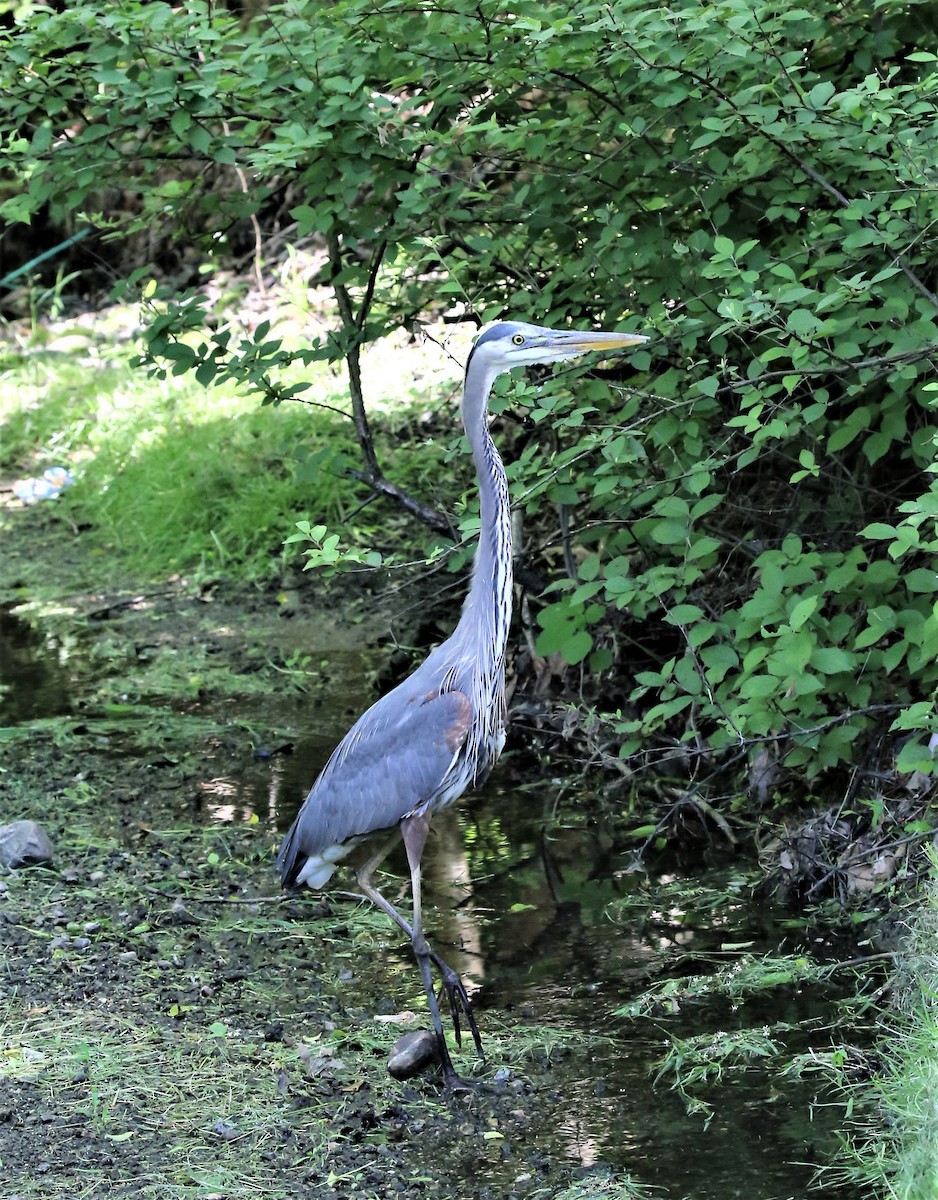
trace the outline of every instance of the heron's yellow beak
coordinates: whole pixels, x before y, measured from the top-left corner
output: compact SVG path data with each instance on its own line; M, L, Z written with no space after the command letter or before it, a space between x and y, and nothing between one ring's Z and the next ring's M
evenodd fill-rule
M572 332L561 335L562 339L561 345L566 349L582 353L590 351L606 351L625 348L642 344L648 341L648 337L630 333L608 332Z
M591 332L571 330L559 331L544 329L539 336L532 339L532 356L525 361L556 362L574 358L582 354L593 351L604 352L615 351L647 343L649 339L642 335L620 332ZM524 347L519 346L520 353L524 353Z

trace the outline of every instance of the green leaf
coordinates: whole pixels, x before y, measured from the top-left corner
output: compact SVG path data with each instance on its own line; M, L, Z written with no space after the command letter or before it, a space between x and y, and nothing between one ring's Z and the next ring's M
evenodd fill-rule
M588 582L596 580L599 575L601 565L599 555L594 553L586 556L580 564L578 573L581 580Z
M828 675L846 671L857 671L858 664L856 656L845 650L835 647L819 647L811 654L810 661L811 667L822 674Z
M928 775L936 774L936 763L926 745L914 739L907 742L902 748L896 760L896 771L900 774L905 775L917 772Z
M914 703L904 708L890 725L890 731L920 731L929 729L934 725L936 715L935 707L932 701L928 700Z
M806 309L796 309L788 315L786 322L787 328L792 332L807 337L813 336L820 324L819 320L813 313Z
M923 567L911 570L904 575L904 582L909 591L915 593L930 593L938 591L938 572Z
M800 630L817 610L820 604L821 597L815 595L804 597L793 606L788 618L788 623L791 629L795 631Z
M687 539L688 529L685 521L677 519L663 519L658 521L653 525L651 535L654 541L663 546L671 546L684 543Z
M867 627L858 634L854 642L856 650L864 649L874 644L896 627L897 619L894 610L885 606L877 606L867 614Z
M679 626L687 625L699 620L704 616L703 610L698 606L691 604L679 604L670 609L664 618L667 623Z
M714 239L713 245L717 256L723 258L733 258L735 249L733 241L726 237L718 235Z
M705 667L708 680L712 683L721 683L726 677L728 672L738 667L739 663L739 655L732 646L725 644L717 644L703 647L699 652L700 658Z
M566 661L571 665L576 665L586 658L593 646L593 638L587 630L580 630L573 634L564 641L560 648L561 653Z
M658 825L646 824L632 829L627 832L627 836L636 839L645 839L654 835L658 830Z
M894 538L897 532L895 527L881 522L874 522L863 528L860 532L860 536L878 540L888 540Z
M814 86L808 94L808 98L812 106L816 109L821 109L827 107L829 101L834 95L836 91L834 84L828 81L824 81Z

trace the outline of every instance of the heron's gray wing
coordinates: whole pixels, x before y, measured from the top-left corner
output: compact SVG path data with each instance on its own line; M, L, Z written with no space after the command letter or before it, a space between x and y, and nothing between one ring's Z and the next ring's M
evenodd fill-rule
M285 887L294 882L306 859L355 838L395 826L406 815L425 806L439 793L470 728L473 714L468 696L458 691L405 696L397 688L368 710L346 735L315 782L282 845L277 860Z

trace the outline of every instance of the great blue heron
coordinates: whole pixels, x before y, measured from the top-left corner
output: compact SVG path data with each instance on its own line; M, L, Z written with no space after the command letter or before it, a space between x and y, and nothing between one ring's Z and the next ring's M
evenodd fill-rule
M454 632L409 677L369 708L342 739L311 789L281 847L277 861L285 888L300 883L321 889L351 849L375 833L393 831L359 870L356 878L361 891L402 929L411 941L424 984L446 1085L459 1084L446 1044L430 964L438 968L459 1043L462 1011L481 1056L481 1040L466 990L457 973L432 950L424 936L421 909L421 857L433 812L454 802L468 788L482 782L502 750L506 733L505 658L512 604L512 551L509 493L503 464L488 430L488 399L495 377L515 366L568 360L589 351L612 351L648 340L630 333L558 331L508 320L491 325L478 336L467 362L461 415L477 472L480 497L480 534L469 591ZM410 925L375 886L373 875L401 835L411 874L414 919Z

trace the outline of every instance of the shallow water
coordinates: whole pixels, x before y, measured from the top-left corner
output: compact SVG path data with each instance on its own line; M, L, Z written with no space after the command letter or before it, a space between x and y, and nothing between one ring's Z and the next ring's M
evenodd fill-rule
M557 1030L555 1111L541 1134L583 1168L605 1164L649 1184L675 1200L786 1200L807 1195L814 1163L831 1153L836 1110L811 1109L817 1092L806 1084L778 1086L772 1066L732 1072L725 1086L705 1092L715 1109L711 1120L689 1115L667 1083L652 1084L667 1038L784 1022L799 1029L782 1036L791 1055L830 1041L821 1027L833 1017L834 997L787 989L751 1005L699 1004L677 1017L636 1021L615 1013L663 974L709 971L725 946L746 944L753 953L774 953L785 940L780 921L787 915L751 900L745 874L748 865L702 865L691 875L647 871L595 820L587 824L568 801L552 820L559 785L553 779L512 786L510 764L502 763L483 790L436 816L424 857L428 922L436 948L470 983L484 1036L488 1015L497 1026L521 1023ZM225 794L208 807L215 820L245 820L254 812L285 832L317 773L348 726L349 693L368 704L355 655L346 656L346 688L336 679L342 706L324 704L307 719L311 733L297 737L291 754L253 762L236 775L219 775L210 786ZM513 1181L510 1159L481 1170L496 1195ZM738 900L713 909L709 902L735 878ZM398 975L415 970L404 946L388 963ZM400 878L407 877L403 852L389 858L389 868Z
M0 605L0 725L65 714L70 710L70 680L61 648L54 637L44 638L5 608Z
M692 876L636 871L632 852L608 847L608 836L594 828L544 828L541 801L534 791L519 793L501 785L497 774L483 792L436 818L424 861L435 948L477 986L474 997L484 1038L487 1021L511 1027L529 1023L558 1031L554 1072L558 1107L541 1136L561 1145L566 1156L583 1168L606 1164L656 1188L673 1200L781 1200L806 1195L812 1176L811 1164L831 1153L831 1110L812 1111L809 1085L777 1085L772 1065L731 1072L725 1086L701 1092L715 1106L711 1121L688 1115L678 1095L652 1079L668 1039L784 1022L796 1028L781 1038L791 1055L830 1041L821 1026L832 1018L834 997L787 989L748 1006L719 1001L695 1005L679 1016L636 1020L615 1014L647 987L672 971L708 973L724 946L745 944L755 953L776 951L784 939L778 914L752 902L744 886L737 904L713 910L708 900L742 875L739 867L704 867ZM510 1184L512 1169L502 1162L489 1168L492 1189ZM414 969L402 947L398 970ZM680 895L700 894L700 908Z
M705 864L689 875L646 869L603 823L603 804L596 797L564 798L554 819L559 787L556 779L514 781L510 761L497 768L486 789L436 817L425 857L428 923L436 946L471 982L481 1030L533 1025L553 1062L555 1089L528 1135L584 1169L604 1164L655 1187L668 1200L786 1200L807 1195L813 1164L831 1152L837 1108L811 1108L812 1088L778 1080L778 1061L731 1072L724 1084L702 1093L713 1106L712 1119L688 1115L678 1095L652 1077L669 1038L786 1022L792 1028L782 1036L789 1054L828 1042L822 1025L833 1019L835 996L785 987L748 1006L715 999L653 1020L616 1015L629 1001L657 980L677 973L706 973L730 946L772 953L785 941L781 914L751 900L743 863ZM257 817L272 829L285 829L336 741L371 697L359 655L347 652L332 655L330 688L317 703L299 696L186 704L185 711L217 719L227 716L271 733L268 744L241 744L235 757L204 741L203 811L207 819L229 823ZM0 681L14 685L0 701L0 725L66 713L70 706L69 675L59 647L5 614L0 626ZM507 1193L518 1172L509 1152L474 1171L496 1196ZM414 970L404 946L387 960L391 976ZM402 857L391 857L390 868L402 872Z

